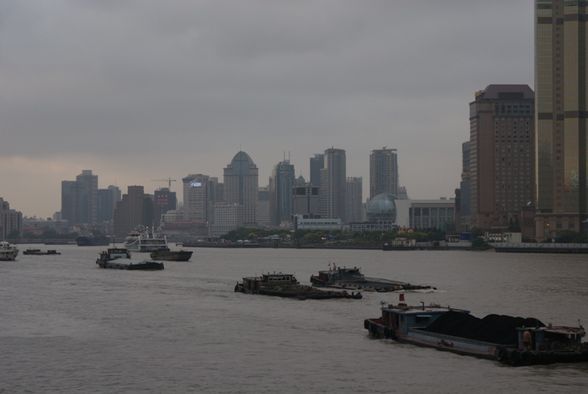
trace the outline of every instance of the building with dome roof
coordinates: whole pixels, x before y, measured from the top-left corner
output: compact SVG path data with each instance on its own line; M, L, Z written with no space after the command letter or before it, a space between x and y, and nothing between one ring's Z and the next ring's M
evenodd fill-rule
M243 151L239 151L234 157L224 170L224 195L226 203L231 204L237 204L243 206L242 215L242 224L256 224L256 206L258 195L258 168L248 154Z
M380 193L369 200L366 204L366 214L368 221L373 222L378 222L385 221L394 223L396 219L396 208L394 195L390 193Z

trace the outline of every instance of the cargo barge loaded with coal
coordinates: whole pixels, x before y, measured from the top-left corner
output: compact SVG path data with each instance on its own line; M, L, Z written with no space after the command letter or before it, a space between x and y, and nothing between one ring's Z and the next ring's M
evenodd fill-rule
M362 299L361 292L331 291L320 290L309 286L300 284L294 275L282 273L268 273L258 277L244 277L242 282L236 284L235 288L235 292L241 292L249 294L257 294L293 298L301 300L312 299L340 299L344 298L349 299Z
M399 304L382 306L382 317L364 320L364 327L373 338L389 338L394 340L456 353L495 360L511 366L516 366L565 362L588 362L588 343L581 342L586 333L582 326L574 327L545 325L536 319L491 314L481 319L470 315L469 311L436 305L407 306L402 293Z
M366 277L360 272L360 268L356 267L351 268L343 267L337 267L335 263L329 264L329 270L319 271L318 275L312 275L310 279L312 286L369 291L386 292L397 291L401 290L405 291L418 290L435 290L435 288L428 285L415 285L405 282L398 281L380 278L374 278Z

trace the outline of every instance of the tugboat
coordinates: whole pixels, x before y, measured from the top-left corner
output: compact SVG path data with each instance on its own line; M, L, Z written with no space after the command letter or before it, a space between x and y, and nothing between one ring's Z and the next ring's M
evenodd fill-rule
M61 253L56 251L57 250L51 250L43 251L39 249L27 249L23 251L23 255L61 255Z
M360 289L366 291L389 292L402 290L406 291L413 290L435 290L434 287L426 285L414 285L409 283L379 278L372 278L366 277L360 272L360 268L356 267L351 268L343 267L337 267L335 263L329 263L329 270L319 271L318 275L313 275L309 278L312 284L317 287L325 287L349 289Z
M105 251L103 251L99 254L99 258L96 260L96 264L101 268L132 270L164 270L164 264L160 262L150 261L146 260L142 261L131 261L131 253L125 248L110 248Z
M150 253L151 258L155 260L174 261L189 261L193 253L192 251L178 250L180 251L172 251L168 248L164 248L166 249L161 249L154 251Z
M361 292L333 291L329 291L319 290L310 286L300 284L294 275L282 273L268 273L258 277L244 277L242 282L235 285L235 292L241 292L249 294L257 294L300 299L298 300L315 299L347 298L350 299L362 299Z
M0 242L0 261L14 261L16 258L18 254L18 248L14 245L12 245L5 241L1 241L3 242Z
M537 319L492 314L480 319L471 315L469 311L436 305L408 306L404 300L404 294L400 294L400 302L396 305L383 305L381 318L365 319L364 327L372 338L389 338L398 341L476 357L494 360L512 366L517 366L566 362L588 362L588 343L581 342L586 333L582 326L574 327L545 325Z

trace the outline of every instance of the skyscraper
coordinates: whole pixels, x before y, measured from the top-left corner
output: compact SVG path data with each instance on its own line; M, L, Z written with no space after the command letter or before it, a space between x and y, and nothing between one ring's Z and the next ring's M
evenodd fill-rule
M534 93L527 85L489 85L486 89L476 92L475 101L470 103L470 139L468 149L468 175L470 192L469 205L471 216L471 225L480 229L506 228L518 225L521 211L533 199L534 149L534 132L533 117Z
M72 224L93 224L97 223L98 215L98 176L92 174L92 170L83 170L81 174L76 177L76 181L62 181L62 199L61 203L62 219L67 220Z
M81 174L76 177L78 198L77 197L78 211L78 223L93 224L97 223L97 201L98 179L98 175L93 175L91 170L83 170Z
M537 131L536 174L536 192L537 198L536 235L539 240L551 237L558 231L567 230L580 231L582 221L586 220L588 212L587 173L587 136L586 119L588 118L586 48L588 44L586 37L588 14L585 1L548 0L535 0L535 73L536 105L535 110Z
M396 196L398 195L398 173L397 150L384 147L381 149L373 150L370 155L370 199L379 194L386 193Z
M321 171L320 195L321 205L321 216L327 218L339 218L345 221L346 217L345 213L346 203L346 155L345 150L340 149L330 148L325 151L324 158L324 167Z
M100 223L107 222L113 220L113 215L117 202L121 200L121 193L120 189L116 186L111 185L106 189L98 189L97 198L97 221Z
M185 218L189 221L204 223L208 222L212 203L211 198L210 177L202 174L192 174L183 178L183 207Z
M316 154L310 158L310 182L312 186L320 187L320 184L321 171L324 167L324 154Z
M362 177L348 177L346 184L346 218L347 222L359 222L363 220L363 214L362 181Z
M161 214L165 214L167 212L171 210L175 210L177 207L177 197L175 192L173 192L168 188L161 188L154 191L154 203L158 209L157 209Z
M123 195L121 200L117 204L114 212L113 225L115 235L120 238L124 237L138 226L150 226L154 225L152 200L149 196L144 194L144 186L128 186L127 194Z
M258 168L247 153L240 151L234 157L231 162L224 170L224 200L230 204L238 204L243 206L243 224L256 224L256 204L258 196Z
M294 166L287 159L275 165L270 178L269 187L270 198L269 199L271 224L276 226L282 223L291 221L292 210L293 190L295 182L295 173Z

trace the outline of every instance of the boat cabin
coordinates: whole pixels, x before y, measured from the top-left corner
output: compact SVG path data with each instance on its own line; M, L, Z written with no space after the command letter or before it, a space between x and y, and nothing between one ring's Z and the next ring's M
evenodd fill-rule
M299 283L293 274L275 273L269 274L264 274L260 277L244 277L242 285L246 291L255 293L262 287L287 286L298 285Z
M517 328L518 338L518 350L524 350L545 351L549 350L556 351L569 351L574 350L581 346L582 339L585 335L585 331L583 327L546 326L548 327L521 327Z

